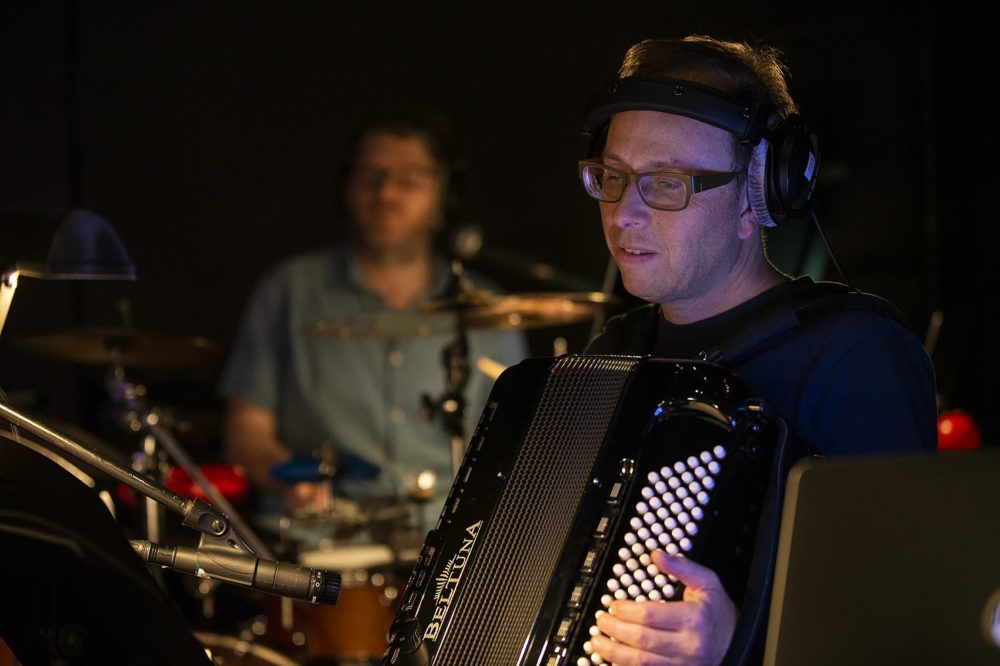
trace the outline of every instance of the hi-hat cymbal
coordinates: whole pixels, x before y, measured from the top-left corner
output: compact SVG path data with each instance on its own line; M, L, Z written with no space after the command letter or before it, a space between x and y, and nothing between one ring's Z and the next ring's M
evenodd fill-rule
M317 321L304 325L303 332L307 335L344 339L356 339L402 337L420 337L454 332L461 322L467 330L531 329L572 324L592 318L604 308L617 303L616 299L600 292L558 292L502 295L477 291L465 294L458 298L433 301L402 311L387 310L364 313L338 319Z
M17 337L12 341L15 347L60 360L84 364L103 365L119 364L132 367L153 367L208 364L216 361L221 357L222 346L203 338L173 336L120 327L83 327L64 331Z

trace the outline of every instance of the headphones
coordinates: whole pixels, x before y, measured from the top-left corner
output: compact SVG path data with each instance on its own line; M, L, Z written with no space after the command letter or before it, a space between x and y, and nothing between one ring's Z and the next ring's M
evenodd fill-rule
M809 133L801 117L796 114L780 121L771 105L746 102L708 86L680 79L646 80L627 77L616 80L593 97L587 107L581 139L582 159L592 158L602 152L612 115L621 111L650 110L688 117L722 129L736 136L741 143L753 148L747 176L748 200L761 225L772 226L807 214L818 175L819 154L816 136Z

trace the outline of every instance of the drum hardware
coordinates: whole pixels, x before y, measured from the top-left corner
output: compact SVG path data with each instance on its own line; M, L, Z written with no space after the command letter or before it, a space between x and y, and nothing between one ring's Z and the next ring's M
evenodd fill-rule
M405 475L402 484L405 498L418 503L429 501L434 498L438 483L438 479L436 473L432 470L426 469L412 475Z
M156 460L158 446L166 450L170 457L195 482L211 501L212 505L220 507L254 552L267 559L274 559L269 549L240 516L232 505L187 454L176 438L162 423L160 413L154 408L149 408L141 398L146 392L127 379L122 364L113 363L106 377L106 387L113 402L121 407L123 416L129 423L130 430L143 432L143 453L147 467ZM162 469L158 469L157 478L163 478ZM147 497L147 503L156 499Z
M455 337L442 351L441 357L445 370L445 390L439 398L433 398L428 394L421 395L421 405L423 413L429 420L440 419L450 439L452 458L452 474L457 473L463 457L466 441L463 422L466 404L464 392L469 376L468 339L463 315L458 315Z
M359 457L346 452L337 452L331 442L324 442L315 455L303 455L294 457L270 470L271 477L286 484L311 483L318 484L321 490L320 505L296 508L279 523L283 541L292 540L292 526L301 526L310 529L329 527L329 537L349 538L369 522L370 510L354 500L337 495L335 491L335 480L342 478L372 480L380 474L380 468Z
M195 636L198 640L204 646L213 663L219 666L226 666L236 664L244 666L298 666L298 662L291 660L274 650L253 642L230 636L205 632L195 632Z
M238 531L246 540L253 552L268 560L276 559L271 551L242 518L217 485L206 477L203 471L186 453L164 424L159 411L147 407L142 399L147 394L144 388L127 380L122 365L114 364L108 374L106 384L113 401L121 406L123 414L130 430L147 432L143 439L146 460L155 459L157 443L167 451L180 468L170 467L165 480L167 487L178 491L196 499L201 497L222 509ZM209 585L205 586L201 601L203 615L207 618L214 616L214 593L219 585L218 580ZM159 516L163 509L146 497L147 513L147 534L158 534L157 518L150 519L150 515ZM291 599L282 598L282 627L291 628ZM230 490L235 490L234 499L246 496L246 478L239 474L238 478L242 483L229 484ZM185 477L192 482L188 488L181 487ZM149 536L148 541L159 542L159 537ZM164 479L162 472L158 478Z
M330 447L330 452L324 461L322 449L314 454L298 455L270 469L270 475L274 480L287 484L306 482L319 483L328 478L332 480L347 478L363 480L374 480L381 472L381 468L361 457L342 450L334 452L332 445L323 444Z

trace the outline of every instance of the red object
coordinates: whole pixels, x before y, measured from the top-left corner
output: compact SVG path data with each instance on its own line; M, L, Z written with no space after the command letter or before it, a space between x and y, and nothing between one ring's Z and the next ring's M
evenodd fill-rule
M938 450L973 450L981 447L981 434L978 424L967 412L960 410L949 410L941 413L938 417Z
M224 465L200 465L199 469L206 479L217 488L224 498L235 504L239 504L246 498L248 487L244 472L240 467ZM211 503L211 500L199 484L195 483L187 473L181 467L173 467L164 484L169 490L190 498L196 498ZM118 496L131 506L137 506L135 494L126 484L118 484Z
M226 499L237 504L245 499L247 492L247 483L243 470L238 467L223 465L203 465L198 467L208 482L213 484ZM173 467L165 485L170 489L187 497L200 499L207 502L212 502L200 485L193 481L186 471L179 467Z

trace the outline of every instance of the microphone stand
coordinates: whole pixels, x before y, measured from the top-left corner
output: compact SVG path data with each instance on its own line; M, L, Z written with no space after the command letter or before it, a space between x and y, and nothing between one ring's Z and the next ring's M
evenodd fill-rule
M123 467L0 402L0 416L15 426L23 428L63 451L75 459L95 468L182 516L182 524L200 532L200 541L194 557L186 557L186 563L195 565L191 572L201 577L213 578L253 589L259 563L244 537L227 515L199 499L189 499L129 469ZM318 593L309 599L334 604L339 594L340 577L337 573L309 571L310 587L315 580ZM132 541L131 546L146 561L156 561L144 556L143 549L157 548L154 543ZM273 579L269 591L282 595L276 588L285 582L282 569ZM278 563L271 563L270 572L281 567L299 569Z
M183 524L200 532L202 541L208 547L221 547L228 551L236 550L248 554L252 554L243 537L234 529L228 516L199 499L189 499L131 470L122 467L91 450L37 422L4 404L0 404L0 416L17 426L29 431L78 460L124 483L134 490L181 515Z

